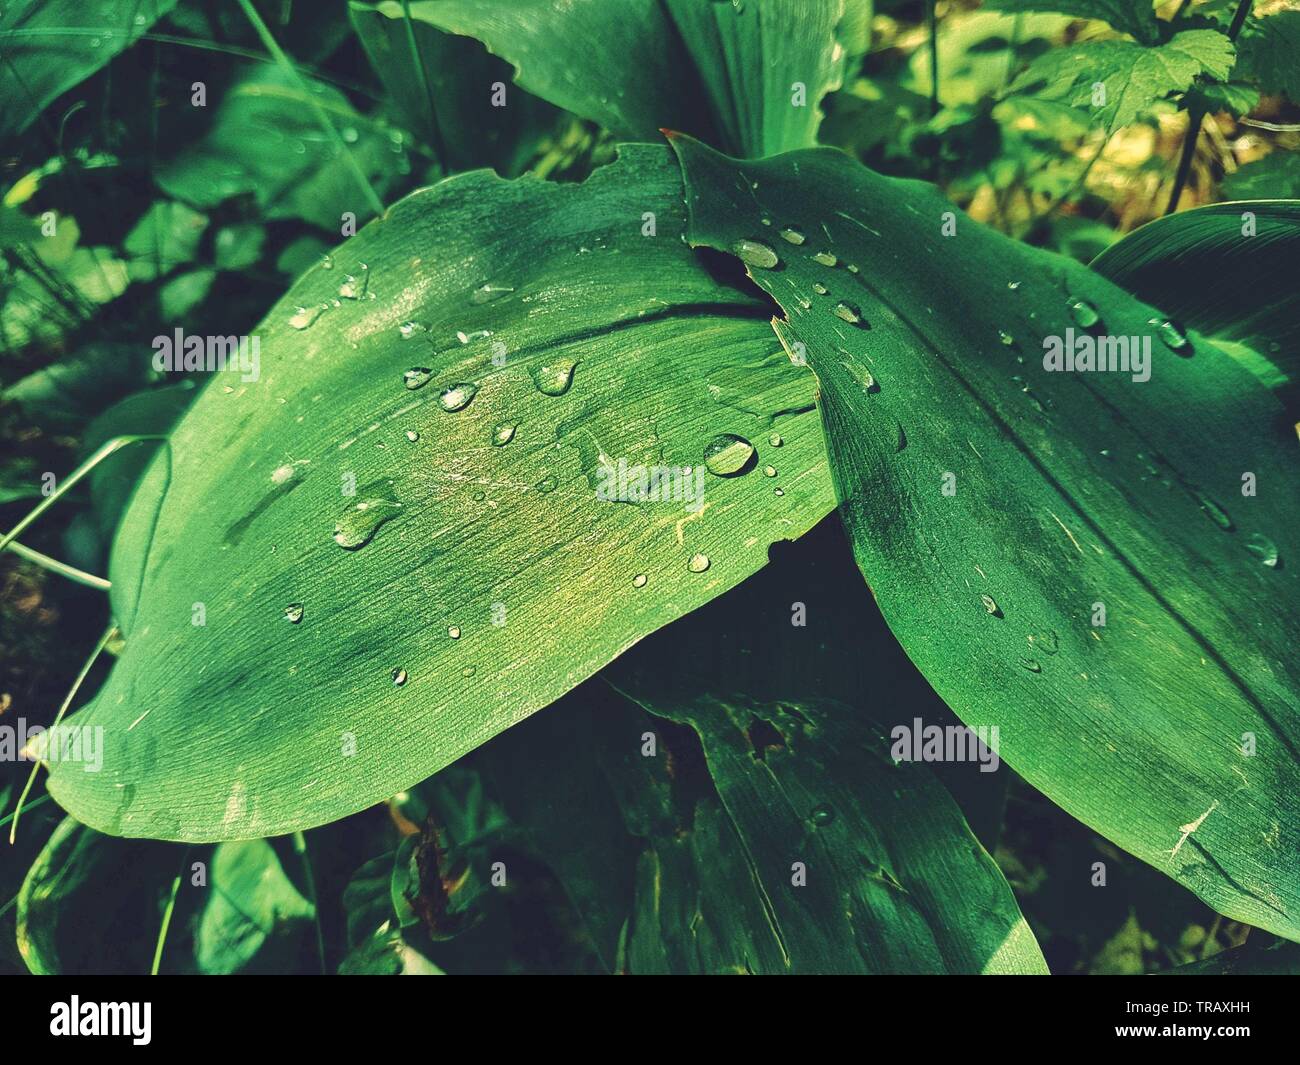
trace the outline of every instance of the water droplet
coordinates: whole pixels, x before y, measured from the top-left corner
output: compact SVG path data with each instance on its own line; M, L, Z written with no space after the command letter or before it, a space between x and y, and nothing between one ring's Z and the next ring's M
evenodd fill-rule
M1218 527L1226 531L1231 531L1234 527L1232 520L1225 510L1217 502L1202 494L1198 494L1197 499L1201 509Z
M334 261L331 254L326 253L322 255L319 265L321 269L329 270L334 268Z
M462 676L465 678L472 678L476 672L476 667L472 666L465 667L462 671Z
M779 497L784 496L785 492L783 488L778 487L774 490L774 494Z
M491 337L494 334L489 330L479 330L471 333L463 331L457 331L456 336L459 342L466 345L476 340L486 339Z
M399 325L399 333L402 340L409 340L419 332L423 331L424 327L419 323L411 320L407 320Z
M780 448L784 444L784 440L780 434L775 432L769 435L769 442L771 446Z
M814 292L820 295L826 295L829 293L829 289L823 283L817 282L819 283L814 283L813 288Z
M645 586L648 580L647 575L642 573L635 575L632 582L635 587L640 588Z
M296 624L300 623L304 615L304 606L300 603L292 603L284 608L284 617L292 624Z
M513 287L489 283L485 283L474 290L470 297L471 303L478 305L487 303L513 292Z
M1036 674L1041 673L1042 669L1041 664L1035 659L1024 657L1019 658L1019 664L1028 671Z
M448 636L454 640L458 640L461 635L461 631L459 627L455 626L448 627Z
M1264 565L1270 568L1276 568L1279 563L1279 552L1275 542L1263 534L1255 533L1250 536L1246 544L1246 549L1259 558Z
M810 819L815 826L822 827L826 826L832 823L836 817L836 812L830 804L822 803L814 807L810 814Z
M512 441L516 433L516 426L512 424L500 424L493 429L492 438L493 445L498 446L503 446Z
M769 477L773 477L777 476L778 471L773 465L766 465L763 470L765 476Z
M1156 329L1157 334L1169 349L1181 355L1191 356L1191 343L1185 332L1179 324L1170 319L1152 318L1147 323Z
M1057 654L1059 649L1059 639L1056 630L1048 630L1043 632L1029 634L1026 639L1033 648L1049 656Z
M740 240L732 244L732 252L748 266L764 269L770 269L776 267L780 260L772 248L762 242L750 240Z
M812 255L812 259L823 266L834 267L838 265L838 260L836 256L831 253L824 251L818 251Z
M532 370L532 379L538 391L547 396L562 396L569 390L573 382L576 361L563 360L557 363L539 366Z
M1012 291L1017 291L1021 286L1021 281L1010 281L1007 285L1008 289Z
M404 686L409 678L406 670L398 668L393 670L391 674L392 683L398 687Z
M443 410L449 412L457 412L467 407L477 394L478 386L471 383L457 383L447 387L439 394L438 403Z
M780 230L780 236L789 243L795 245L801 245L805 243L806 238L804 233L797 228L792 227L785 227Z
M723 477L735 476L746 472L754 460L755 450L752 444L744 438L734 434L723 433L712 438L705 447L703 455L706 468L713 474Z
M851 263L847 263L845 268L849 273L853 274L857 274L860 272L858 266Z
M693 573L702 573L709 569L711 562L707 555L700 553L695 553L689 560L687 566L688 570Z
M850 324L859 325L864 323L860 312L858 308L851 304L841 301L834 307L834 314L842 320Z
M553 491L557 486L557 479L553 476L547 476L537 483L535 487L537 491L543 494L547 494Z
M1011 334L1003 330L999 330L998 334L1000 342L1004 346L1011 346L1015 343L1014 338Z
M431 378L432 372L429 368L421 367L412 367L403 373L403 382L406 389L415 390L424 386Z
M306 329L315 323L327 308L324 303L310 307L299 306L288 321L292 328L300 330Z
M1085 329L1092 329L1099 326L1101 322L1101 317L1095 306L1087 301L1079 298L1070 298L1067 302L1067 306L1076 324Z
M355 275L350 274L345 276L338 291L339 297L345 299L358 300L364 297L367 293L369 278L369 267L363 263L359 265L359 273Z
M390 498L366 498L350 506L337 521L333 539L340 546L350 550L358 549L369 542L382 524L394 517L401 510L401 504Z
M987 613L992 616L1001 618L1003 615L1001 609L993 598L986 594L981 594L981 601Z
M419 438L419 434L418 431L412 430L407 430L405 433L406 438L413 443L418 442Z

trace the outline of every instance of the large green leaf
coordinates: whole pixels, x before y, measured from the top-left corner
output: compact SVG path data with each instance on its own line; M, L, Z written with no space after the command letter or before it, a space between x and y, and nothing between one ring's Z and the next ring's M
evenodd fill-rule
M963 218L931 187L877 176L837 152L805 151L762 163L737 163L683 137L676 140L686 170L692 243L736 251L787 313L777 331L818 373L831 463L857 558L886 619L914 662L968 725L998 724L1004 760L1075 816L1184 884L1223 913L1295 938L1300 932L1298 724L1300 501L1294 491L1295 436L1275 398L1227 356L1198 337L1182 339L1146 306L1080 265L1014 242ZM1050 372L1043 365L1046 346L1090 327L1095 335L1132 337L1150 373ZM790 230L794 243L771 238L762 217Z
M102 0L92 4L82 0L12 0L0 14L0 99L6 102L0 117L0 141L20 135L55 98L97 71L146 32L152 24L174 7L177 0Z
M1018 13L1030 11L1060 13L1079 18L1094 19L1105 21L1118 31L1129 34L1148 45L1153 43L1159 38L1159 25L1153 5L1145 0L987 0L985 7L1001 11Z
M409 5L411 17L445 33L476 38L491 52L514 64L519 85L540 97L623 135L646 137L661 127L680 128L715 140L740 154L757 156L814 143L823 95L840 86L847 58L866 49L867 0L679 0L574 0L559 6L547 0L417 0ZM372 9L390 20L402 20L406 4L385 0ZM489 95L491 82L483 82L476 91Z
M103 690L75 720L106 728L104 771L85 775L55 764L49 783L58 800L85 822L110 833L199 840L268 836L336 819L413 784L565 692L644 635L730 588L764 564L771 541L800 536L834 506L808 371L789 362L770 331L770 308L685 247L680 172L666 148L631 146L580 186L502 180L478 171L409 196L300 280L260 327L260 380L219 372L172 433L170 449L155 458L122 522L110 571L115 616L126 632L126 649ZM608 470L659 467L673 474L660 498L638 503L601 500ZM761 474L779 429L782 487ZM701 464L720 433L753 441L714 448L712 475Z
M1264 200L1210 205L1158 219L1138 229L1105 251L1092 264L1092 268L1132 293L1213 339L1229 342L1228 349L1271 388L1285 387L1300 375L1300 287L1295 284L1295 270L1300 261L1300 200Z

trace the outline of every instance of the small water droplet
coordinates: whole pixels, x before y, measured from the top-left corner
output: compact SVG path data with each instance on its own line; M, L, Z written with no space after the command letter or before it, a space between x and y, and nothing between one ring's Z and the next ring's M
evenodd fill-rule
M472 304L479 305L493 301L515 291L513 287L490 283L485 283L474 290L470 298Z
M838 265L838 258L833 254L823 250L815 253L811 256L814 261L824 266L830 267L834 267Z
M448 627L448 636L454 640L458 640L461 635L461 631L459 627L455 626Z
M438 401L440 408L450 413L462 410L469 405L478 392L478 385L463 382L450 385L439 394Z
M1250 536L1246 544L1247 550L1260 559L1264 566L1275 569L1279 563L1279 554L1277 544L1268 537L1258 532Z
M284 617L292 624L296 624L300 623L304 615L304 606L300 603L292 603L284 608Z
M1036 650L1050 656L1058 653L1059 647L1059 639L1056 630L1047 630L1042 632L1032 633L1027 636L1028 643Z
M329 270L334 268L334 261L332 255L328 253L324 253L321 257L319 265L321 269Z
M776 267L779 263L780 259L771 247L761 242L752 240L740 240L732 244L732 252L748 266L764 269L770 269Z
M858 274L860 271L857 265L851 263L847 263L845 267L848 272L852 274Z
M711 561L707 555L700 553L693 554L687 564L688 570L693 573L702 573L709 569Z
M476 672L476 667L472 666L465 667L462 671L462 676L465 678L472 678Z
M391 677L394 686L400 687L405 685L408 679L407 671L403 669L399 668L392 670Z
M712 438L704 448L703 456L706 467L711 473L721 477L735 476L744 473L750 468L755 456L755 449L749 441L735 434L723 433Z
M1067 302L1067 306L1075 323L1085 329L1092 329L1100 326L1101 317L1095 306L1086 300L1071 297Z
M1011 346L1015 343L1014 338L1011 334L1003 330L999 330L998 334L1000 342L1004 346Z
M419 438L419 434L418 431L412 430L407 430L405 433L406 438L413 443L418 442Z
M570 388L573 382L576 362L568 359L556 363L539 366L533 369L531 374L534 384L538 391L545 395L554 397L564 395Z
M347 508L337 522L333 538L338 545L349 550L359 549L369 542L382 524L394 517L401 510L401 504L392 499L379 497L363 499Z
M647 583L648 578L645 573L635 575L632 581L634 587L639 588L644 587Z
M981 601L987 613L995 617L1001 618L1003 615L1001 609L993 598L986 594L981 594Z
M338 291L339 297L344 299L359 300L365 296L368 288L369 278L369 267L363 262L359 266L357 275L350 274L345 276Z
M424 386L432 378L432 372L429 368L421 367L412 367L403 373L403 382L406 389L415 390Z
M1197 500L1202 511L1220 528L1226 531L1231 531L1234 527L1232 520L1225 510L1216 502L1203 494L1198 494Z
M822 803L814 807L810 814L810 819L815 826L819 827L823 827L832 823L836 817L836 812L830 804Z
M769 437L769 444L774 447L781 447L784 443L782 436L778 433L773 432Z
M1021 281L1010 281L1007 285L1008 289L1012 291L1017 291L1021 286Z
M503 446L512 441L516 433L516 426L512 424L500 424L493 429L492 438L493 445L498 446Z
M1019 658L1019 664L1028 671L1036 674L1041 673L1042 669L1041 664L1035 659L1024 657Z
M548 494L556 489L558 482L554 476L547 476L537 483L535 487L537 491L543 494Z
M849 324L860 325L864 323L859 309L854 305L841 301L834 307L834 315Z
M1191 343L1182 327L1176 322L1170 319L1152 318L1147 323L1155 328L1157 334L1168 348L1178 354L1185 356L1191 356Z
M326 308L325 303L309 307L299 306L287 321L293 329L302 330L308 328L317 321Z
M774 494L779 497L784 496L785 492L783 488L778 487L774 490Z
M408 320L399 325L399 332L401 339L408 340L415 336L417 333L423 331L424 327L419 323L412 320Z
M781 229L780 234L782 238L791 244L796 245L801 245L805 243L806 238L804 233L796 227L789 226Z
M763 470L765 476L769 477L773 477L777 476L778 471L773 465L766 465Z
M829 289L823 283L817 282L819 283L814 283L813 288L814 292L819 295L826 295L829 293Z

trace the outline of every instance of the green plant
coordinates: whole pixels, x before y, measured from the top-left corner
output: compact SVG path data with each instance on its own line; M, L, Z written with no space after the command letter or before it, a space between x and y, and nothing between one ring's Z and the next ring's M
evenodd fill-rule
M872 7L863 0L436 0L348 4L312 20L243 0L220 13L200 3L118 4L126 32L86 26L75 5L18 3L0 21L0 86L32 102L0 132L17 165L3 208L3 330L10 409L76 445L75 474L29 489L44 454L5 467L15 517L0 547L97 590L109 581L103 634L52 723L28 748L49 772L0 776L13 839L29 841L11 905L19 954L32 971L1008 972L1201 966L1229 946L1233 967L1297 965L1300 700L1294 358L1300 207L1287 186L1296 7L1042 1ZM1202 206L1129 229L1217 183L1194 179L1200 135L1258 112L1278 131L1256 200ZM1071 925L1033 890L1055 861L1033 816L1076 817L1073 875L1086 895L1119 877L1122 914L1095 903L1105 933ZM90 78L130 84L89 129L65 93ZM1107 153L1188 114L1168 158ZM114 869L109 905L125 913L123 942L83 936ZM1146 892L1177 916L1157 935L1136 919ZM214 55L201 79L168 51L201 45ZM39 538L71 500L80 515L63 540ZM53 153L28 135L32 121L51 127ZM88 189L116 210L76 212ZM133 94L169 107L135 119Z

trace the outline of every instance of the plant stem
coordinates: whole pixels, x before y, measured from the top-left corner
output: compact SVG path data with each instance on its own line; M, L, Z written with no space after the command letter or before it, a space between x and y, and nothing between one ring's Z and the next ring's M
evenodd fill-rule
M102 591L111 590L111 582L105 578L85 572L28 547L16 541L10 541L6 547L13 553L51 572L80 584Z
M427 70L414 33L409 0L403 0L403 10L407 41L414 65L418 73L428 109L428 116L432 146L444 171L448 169L445 144L443 139Z
M1187 181L1194 158L1196 146L1205 116L1205 111L1189 111L1189 124L1182 147L1179 163L1170 197L1164 213L1167 216L1175 211ZM1227 33L1229 40L1235 43L1243 27L1252 5L1252 0L1240 0Z
M350 171L370 209L375 216L381 216L384 210L382 202L371 186L355 157L333 125L325 111L286 53L282 50L267 26L249 0L236 0L264 45L284 71L302 92L318 123L332 142Z
M151 976L158 975L166 938L174 911L186 863L190 854L187 847L182 857L181 870L174 879L171 886L168 901L164 911L160 928L156 943L150 971Z

